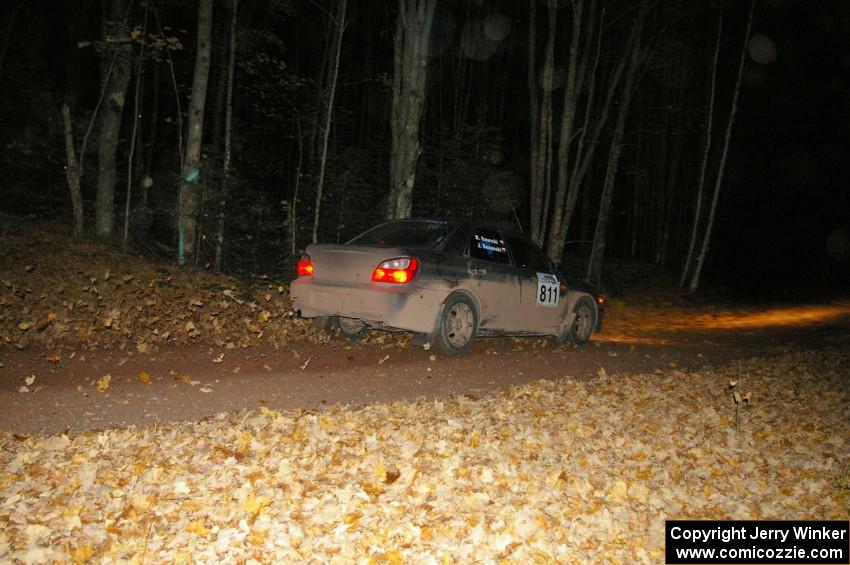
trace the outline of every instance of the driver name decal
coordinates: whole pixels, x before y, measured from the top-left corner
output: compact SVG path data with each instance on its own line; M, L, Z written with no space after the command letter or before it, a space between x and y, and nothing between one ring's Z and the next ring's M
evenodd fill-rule
M545 307L555 307L558 305L560 292L560 284L556 275L537 272L537 281L536 302L538 306Z
M478 248L488 252L493 252L503 254L507 252L505 242L500 239L490 238L476 234L475 233L474 239Z

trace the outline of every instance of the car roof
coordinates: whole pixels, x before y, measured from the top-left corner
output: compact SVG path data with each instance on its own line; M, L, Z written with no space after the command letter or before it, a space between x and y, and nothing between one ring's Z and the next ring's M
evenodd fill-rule
M502 230L508 232L522 234L524 233L521 228L512 223L504 221L475 218L444 216L436 217L413 217L395 220L390 220L384 223L399 222L424 222L447 223L454 223L464 227L478 227L480 226Z

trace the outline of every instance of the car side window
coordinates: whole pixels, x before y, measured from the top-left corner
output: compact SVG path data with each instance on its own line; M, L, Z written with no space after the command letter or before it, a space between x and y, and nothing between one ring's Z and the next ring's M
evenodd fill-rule
M534 245L530 242L522 238L513 236L515 237L508 237L508 243L516 264L520 268L538 272L543 272L547 273L551 272L551 263L545 255Z
M481 228L474 231L469 248L469 253L472 258L504 264L510 264L510 258L505 241L497 230Z

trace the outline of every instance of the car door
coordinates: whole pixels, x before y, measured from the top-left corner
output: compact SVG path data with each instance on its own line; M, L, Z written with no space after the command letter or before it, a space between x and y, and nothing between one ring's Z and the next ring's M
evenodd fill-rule
M506 239L518 272L521 289L520 306L518 310L517 323L521 332L552 334L556 333L565 316L567 305L561 290L561 282L551 262L539 248L526 238L517 234L510 234Z
M479 327L486 330L510 332L517 329L518 317L521 295L519 281L516 270L512 265L506 242L499 230L487 227L478 227L472 230L465 255L466 267L468 278L468 289L477 296L480 304Z

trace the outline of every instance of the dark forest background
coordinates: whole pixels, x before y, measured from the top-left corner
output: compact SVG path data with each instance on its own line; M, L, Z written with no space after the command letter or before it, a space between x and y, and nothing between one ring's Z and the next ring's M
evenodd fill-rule
M319 242L342 242L389 216L388 201L397 197L391 170L400 126L417 125L419 156L412 185L412 216L484 216L520 224L554 259L576 267L584 278L605 282L604 258L628 258L668 268L692 291L703 278L752 297L789 297L800 292L842 293L850 284L850 195L847 160L850 119L850 3L839 1L758 0L717 2L606 0L241 0L234 13L234 0L9 0L0 5L0 192L0 219L23 216L72 223L68 149L73 146L82 200L83 238L99 238L139 254L237 273L286 273L315 234ZM199 5L212 3L209 65L199 162L187 175L186 157L198 55ZM400 12L432 8L426 54L398 64ZM418 65L425 69L421 119L393 113L394 99L416 97L393 81ZM200 199L191 213L198 227L190 253L184 257L178 229L182 184L192 183ZM103 146L111 126L116 131L114 170L103 178ZM70 144L63 123L63 103L70 109ZM108 115L120 98L116 124L108 125ZM694 271L705 240L704 269ZM715 190L719 190L715 214L710 213ZM102 196L111 183L112 199Z

